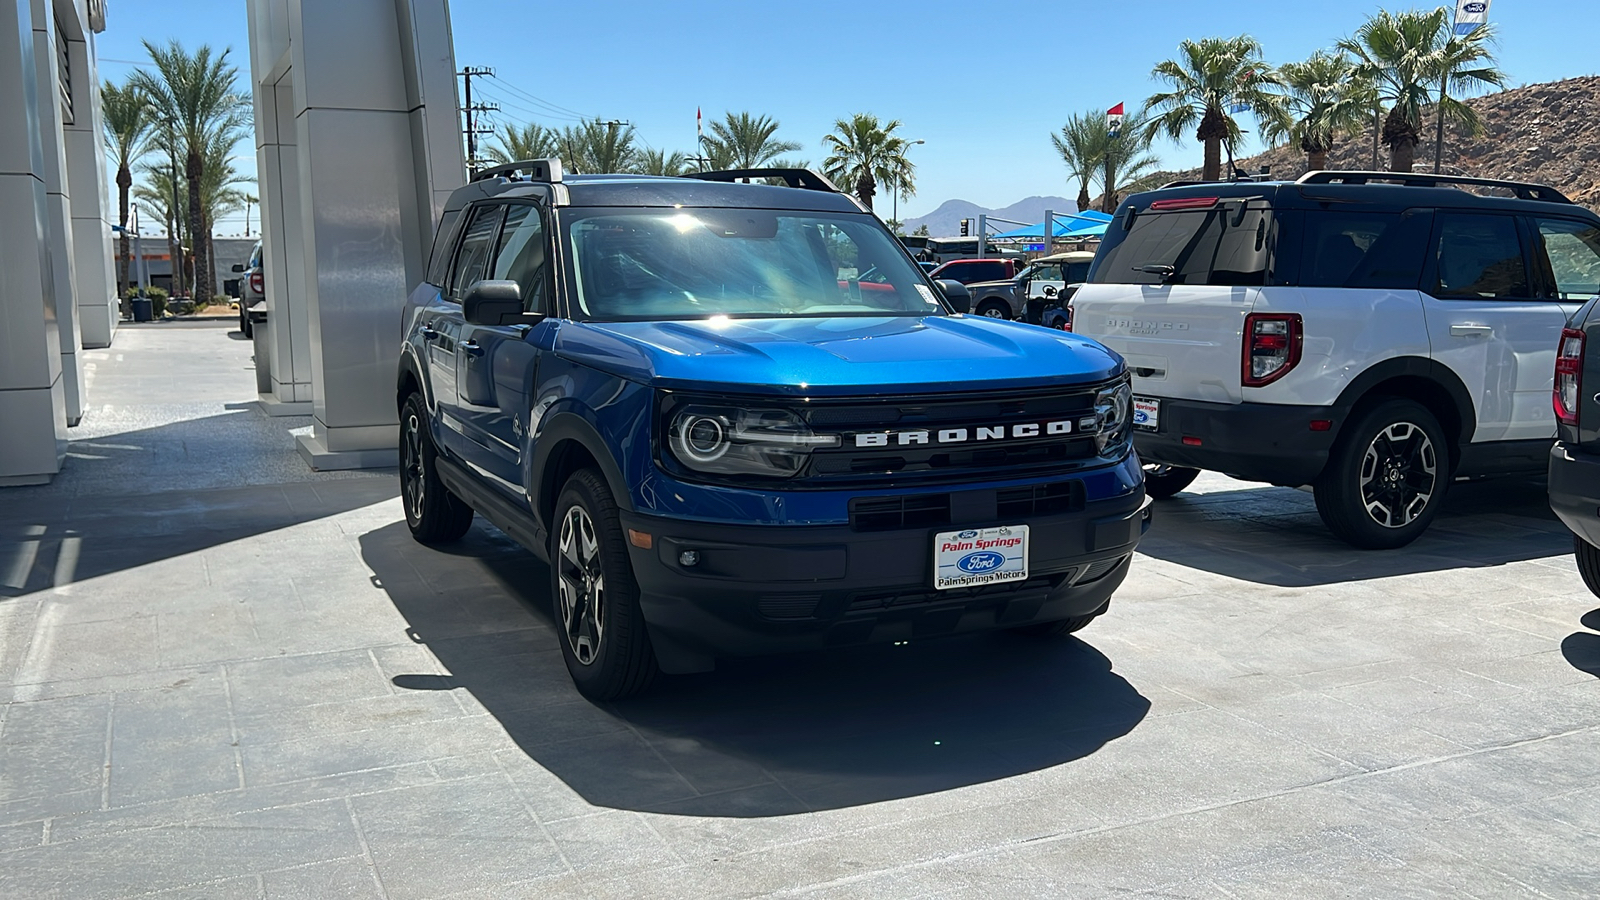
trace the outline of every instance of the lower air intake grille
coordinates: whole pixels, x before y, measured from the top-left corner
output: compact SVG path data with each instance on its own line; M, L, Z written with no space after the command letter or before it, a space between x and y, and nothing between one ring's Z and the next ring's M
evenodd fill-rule
M821 595L789 595L763 597L758 600L757 609L761 616L773 619L801 619L813 617L821 599Z
M946 494L920 495L853 499L850 504L850 520L852 528L857 531L879 531L945 525L951 523L950 496Z
M1042 484L1004 489L997 492L997 514L1001 520L1015 520L1027 517L1081 511L1084 505L1084 489L1081 481L1074 480L1049 484Z

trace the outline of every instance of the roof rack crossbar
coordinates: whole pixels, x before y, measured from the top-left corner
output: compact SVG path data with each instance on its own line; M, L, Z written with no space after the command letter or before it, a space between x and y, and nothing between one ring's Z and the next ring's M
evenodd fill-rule
M1571 200L1558 190L1547 185L1506 180L1441 174L1370 171L1312 171L1296 180L1301 184L1365 184L1371 181L1394 182L1405 186L1434 187L1444 185L1470 185L1500 188L1510 190L1520 199L1571 204Z
M474 172L469 180L474 183L491 179L520 173L530 181L555 184L562 183L563 169L560 158L549 158L545 159L516 161Z
M686 177L715 182L734 183L741 179L770 178L780 179L789 187L833 193L842 193L829 179L814 170L799 168L752 168L688 173Z

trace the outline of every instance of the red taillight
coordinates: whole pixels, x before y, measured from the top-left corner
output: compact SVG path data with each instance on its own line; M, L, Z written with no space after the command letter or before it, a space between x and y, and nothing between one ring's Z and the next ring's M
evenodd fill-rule
M1156 200L1150 204L1149 210L1156 211L1210 209L1217 205L1219 198L1215 197L1196 197L1192 198L1179 198Z
M1280 378L1292 369L1300 360L1302 340L1302 320L1299 314L1262 314L1249 314L1244 322L1242 373L1242 385L1248 387L1264 386Z
M1070 302L1063 305L1062 309L1065 314L1065 319L1061 330L1069 332L1073 331L1073 309Z
M250 274L249 279L250 287L253 292L260 294L264 294L264 281L263 274L258 271Z
M1567 328L1562 331L1555 367L1553 398L1554 411L1560 423L1576 427L1579 423L1579 407L1581 392L1582 365L1586 336L1583 331Z

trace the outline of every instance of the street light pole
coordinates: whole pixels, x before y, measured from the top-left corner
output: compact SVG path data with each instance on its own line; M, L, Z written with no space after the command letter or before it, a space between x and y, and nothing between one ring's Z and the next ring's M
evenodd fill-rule
M903 231L903 227L898 218L898 198L902 181L898 167L895 172L895 181L892 200L892 220L895 224L895 228L899 231ZM925 144L925 140L919 139L907 143L907 147Z

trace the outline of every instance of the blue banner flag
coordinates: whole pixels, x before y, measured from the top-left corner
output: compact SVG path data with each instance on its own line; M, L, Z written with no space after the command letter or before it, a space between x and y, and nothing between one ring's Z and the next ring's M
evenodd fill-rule
M1486 24L1489 12L1490 0L1458 0L1455 18L1454 32L1458 35L1467 35Z

